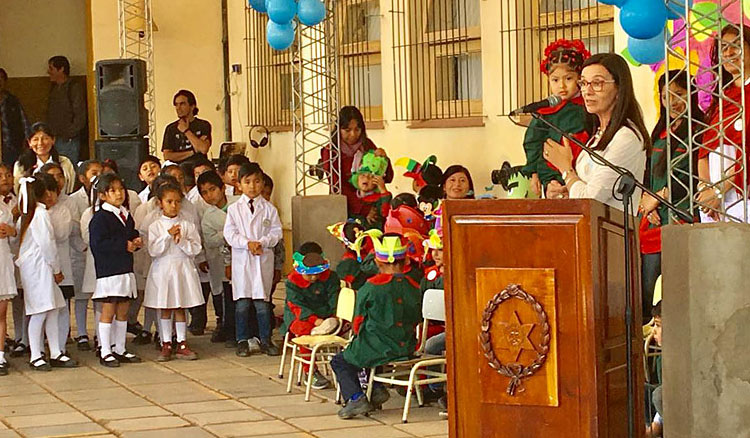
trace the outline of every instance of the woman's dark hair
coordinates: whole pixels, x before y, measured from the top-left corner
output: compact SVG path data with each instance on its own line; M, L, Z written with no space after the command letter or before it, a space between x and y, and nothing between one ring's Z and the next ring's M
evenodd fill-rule
M110 168L114 173L119 174L119 167L115 160L110 159L106 159L102 161L102 166Z
M617 93L610 121L594 150L603 151L609 144L616 133L623 127L631 129L643 142L645 151L650 154L651 146L650 137L644 123L641 109L635 97L632 78L627 61L619 55L611 53L596 54L584 62L583 68L593 65L601 65L611 74L617 86ZM594 129L599 129L599 122L598 117L592 115L592 124Z
M176 103L176 99L180 96L184 96L191 107L197 105L197 101L195 96L190 90L181 89L174 95L173 100L173 105L177 104ZM193 115L198 115L199 110L196 106L193 110Z
M364 142L367 138L366 127L364 118L360 110L355 106L345 106L340 109L339 116L339 128L348 127L352 120L356 120L359 127L360 127L361 131L360 141ZM332 134L333 142L334 144L338 145L339 138L338 131L334 130Z
M215 186L221 189L225 186L224 182L216 171L208 171L200 175L197 180L197 186L200 193L201 186L206 184L210 184Z
M21 153L18 160L21 167L28 176L36 164L37 159L36 155L29 145L31 140L37 133L42 133L50 137L54 138L51 128L45 122L37 122L32 125L27 136L27 142L26 146ZM60 162L60 156L53 143L53 145L50 151L50 156L52 157L52 161L58 163Z
M169 192L176 192L181 200L183 198L183 194L178 184L166 183L158 187L156 191L155 196L161 201L165 195L165 194Z
M69 61L66 57L61 55L51 57L48 61L48 64L50 64L57 69L62 69L66 76L70 76L70 65Z
M27 188L28 204L28 212L22 215L19 238L19 242L22 243L26 232L35 214L37 203L41 201L47 191L53 191L57 192L58 188L56 180L51 175L44 173L37 173L34 177L34 181L29 183Z
M418 208L417 199L414 194L405 192L397 195L391 200L391 208L395 209L402 205L406 205L413 208Z
M731 33L739 37L739 31L736 24L727 24L722 29L720 33L720 38L716 39L711 51L711 66L718 66L720 62L720 40L726 35ZM736 79L732 73L728 72L725 68L721 68L719 85L723 90L732 82ZM712 101L707 114L712 114L718 110L720 99L717 92L712 98ZM750 45L750 28L746 25L742 25L742 36L745 46Z
M473 180L470 173L468 169L461 165L453 165L448 167L443 174L443 178L440 185L441 189L443 189L443 196L445 196L444 190L446 181L453 175L459 173L463 173L467 177L469 184L469 193L465 199L474 199L474 187Z
M699 129L700 125L704 122L705 116L699 105L699 97L697 92L697 88L693 85L690 98L688 102L693 122L700 122L693 126L694 130ZM660 117L652 133L651 138L652 145L657 141L662 133L667 130L668 109L664 105L660 98ZM684 90L688 91L688 78L687 71L669 71L670 84L675 84ZM679 144L677 139L688 139L690 134L688 133L689 125L686 121L687 113L685 113L682 121L675 132L670 134L674 137L673 144ZM665 175L667 171L667 153L663 153L660 157L659 161L655 163L655 174L660 177ZM659 79L659 88L660 96L664 91L666 84L666 75L662 75ZM694 162L697 166L697 155Z

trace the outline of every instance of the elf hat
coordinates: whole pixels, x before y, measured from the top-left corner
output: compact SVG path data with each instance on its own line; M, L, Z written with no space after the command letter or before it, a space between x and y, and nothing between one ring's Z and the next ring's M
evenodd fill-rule
M388 158L376 156L373 151L369 151L363 155L359 169L355 172L353 172L351 177L350 182L355 188L358 188L358 176L361 174L372 174L378 176L384 176L388 167Z
M373 241L375 248L375 256L377 260L386 263L393 263L400 260L404 260L407 256L408 248L403 236L392 234L382 236L382 238L374 238Z
M315 253L310 253L303 255L296 251L293 256L295 271L300 274L313 275L321 274L330 268L330 264L328 260L323 257L323 255Z
M371 240L374 248L375 244L375 241L379 239L383 236L383 232L377 229L371 229L365 231L361 234L354 243L351 249L357 253L358 261L362 262L362 254L361 256L362 249L366 244L366 240Z
M437 159L435 155L430 156L421 164L415 160L407 157L403 157L394 162L398 166L406 168L407 172L404 173L404 176L415 180L419 188L429 185L439 185L442 179L443 171L436 165Z
M386 219L384 229L386 233L394 233L403 234L405 229L412 229L424 236L428 235L430 224L426 221L422 212L412 207L403 204L394 209L390 210Z
M351 224L358 225L364 231L364 226L357 220L353 219L349 219L345 222L339 222L331 225L327 227L328 231L337 239L343 243L347 248L352 249L356 240L356 238L353 240L349 240L346 235L345 231L347 226Z
M434 229L429 231L429 238L425 240L423 243L426 249L433 249L438 250L443 249L443 243L442 239L438 234L437 230Z

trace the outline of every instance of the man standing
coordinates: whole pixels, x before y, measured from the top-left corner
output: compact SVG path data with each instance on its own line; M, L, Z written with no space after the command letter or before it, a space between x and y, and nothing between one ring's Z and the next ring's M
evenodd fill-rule
M2 129L0 140L2 147L2 162L12 167L17 159L24 146L26 137L30 127L24 111L18 98L7 91L6 86L8 78L7 72L0 67L0 125Z
M197 118L198 110L195 95L189 90L179 90L172 100L178 117L177 121L171 123L166 127L164 135L162 149L165 159L177 163L196 158L200 155L206 157L211 146L211 125L208 121Z
M66 156L74 163L79 162L81 144L84 138L87 113L85 97L85 92L81 85L72 81L70 77L70 64L67 58L63 56L54 56L48 60L48 74L52 84L49 96L47 114L47 122L55 136L55 147L60 154Z

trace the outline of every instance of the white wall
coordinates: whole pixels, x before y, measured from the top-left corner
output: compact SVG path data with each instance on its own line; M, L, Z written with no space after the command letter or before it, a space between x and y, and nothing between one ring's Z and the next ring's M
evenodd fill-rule
M45 76L47 72L47 60L53 55L64 55L71 61L71 75L84 75L86 70L86 0L1 0L0 5L0 66L5 68L10 77L32 77Z

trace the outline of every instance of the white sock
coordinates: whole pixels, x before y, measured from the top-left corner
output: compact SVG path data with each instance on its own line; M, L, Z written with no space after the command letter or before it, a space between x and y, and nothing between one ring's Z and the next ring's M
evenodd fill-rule
M69 300L66 300L66 306L58 310L58 333L59 347L60 351L66 351L66 343L70 329L70 319L69 304Z
M118 354L122 355L126 352L125 344L126 346L127 326L127 321L120 321L115 319L113 322L113 338L115 347L114 352Z
M172 335L172 324L171 319L165 319L161 318L160 321L160 334L162 343L171 343Z
M99 334L99 340L101 351L101 357L104 358L112 353L111 348L111 341L112 323L108 323L98 322Z
M44 322L47 315L46 313L35 314L30 316L30 320L28 326L28 331L30 340L29 345L31 352L31 362L41 357L43 350L43 338L42 334Z
M50 352L50 359L57 359L61 354L59 334L59 313L60 309L55 309L47 312L47 315L45 325L45 332L47 339Z
M5 363L5 352L1 350L0 351L0 363Z
M102 307L100 303L94 302L94 306L95 320L96 321L95 328L95 332L97 339L98 344L101 345L101 334L99 331L99 324L101 319Z
M157 324L158 317L157 316L157 310L152 308L144 307L144 320L143 329L147 332L151 332L151 327ZM158 326L157 329L158 332Z
M177 342L180 343L186 341L187 323L185 322L179 322L175 321L175 325Z
M74 304L76 325L77 327L77 337L87 336L87 321L88 299L76 299Z

